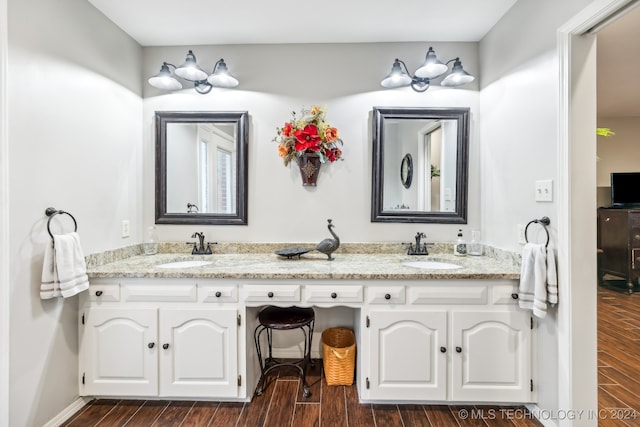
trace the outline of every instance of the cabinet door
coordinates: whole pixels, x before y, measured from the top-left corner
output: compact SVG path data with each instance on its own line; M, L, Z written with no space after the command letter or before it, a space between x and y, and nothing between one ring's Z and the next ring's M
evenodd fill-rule
M452 312L452 373L451 396L453 400L462 401L527 402L531 400L530 382L531 378L531 341L530 314L522 311L488 312L460 312Z
M237 356L238 348L237 339L238 335L237 312L235 308L200 309L174 308L160 310L160 337L159 341L160 365L160 395L176 397L236 397L238 393L238 361Z
M602 259L602 267L606 273L608 272L626 277L628 272L630 260L629 247L629 233L628 214L626 210L606 209L599 209L599 228L598 232L599 238L599 248L603 250Z
M84 324L80 324L80 395L92 395L111 396L115 395L140 396L152 396L157 394L157 310L152 308L148 309L120 309L94 307L84 312Z
M446 337L447 311L411 311L393 312L392 311L370 311L369 342L369 352L363 352L364 357L370 357L369 388L369 399L446 400L446 384L447 358Z

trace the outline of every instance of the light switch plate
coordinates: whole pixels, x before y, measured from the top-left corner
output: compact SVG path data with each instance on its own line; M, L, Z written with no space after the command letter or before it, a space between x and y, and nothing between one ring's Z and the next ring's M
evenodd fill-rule
M129 220L122 220L121 223L121 237L123 238L130 237L130 224Z
M553 202L553 180L538 180L535 184L535 200L538 202Z

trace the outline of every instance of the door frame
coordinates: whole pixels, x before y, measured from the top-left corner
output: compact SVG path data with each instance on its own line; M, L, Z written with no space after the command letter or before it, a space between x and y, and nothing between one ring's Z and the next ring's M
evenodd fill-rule
M595 0L557 30L557 48L559 64L558 178L559 200L558 251L559 280L562 302L558 308L558 359L559 363L558 394L558 408L563 410L583 411L597 414L598 403L597 390L597 327L596 242L596 72L596 36L587 34L589 29L600 23L634 0ZM571 420L567 419L559 420L559 426L596 426L598 420L585 416Z

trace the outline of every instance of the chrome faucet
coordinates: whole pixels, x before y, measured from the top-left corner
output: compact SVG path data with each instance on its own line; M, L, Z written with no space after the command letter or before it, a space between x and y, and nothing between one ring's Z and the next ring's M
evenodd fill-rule
M190 237L194 238L198 237L199 241L197 242L187 242L187 244L193 244L192 255L207 255L212 253L211 244L217 244L217 242L207 242L205 247L205 234L201 232L196 232Z
M407 255L428 255L428 251L427 246L433 244L425 243L421 243L421 239L424 238L426 239L426 235L422 232L418 232L415 237L415 245L408 243L403 243L409 246L408 250Z

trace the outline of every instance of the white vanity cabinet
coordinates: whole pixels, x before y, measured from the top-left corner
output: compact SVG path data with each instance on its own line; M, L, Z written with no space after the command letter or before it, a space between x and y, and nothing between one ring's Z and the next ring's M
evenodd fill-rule
M194 282L177 280L160 280L139 280L108 282L96 281L96 285L92 284L80 307L80 395L109 396L216 397L237 398L241 394L239 376L239 310L237 306L237 290L233 286L199 285Z
M464 402L523 403L535 401L532 351L534 335L531 312L519 309L516 301L517 281L506 279L353 280L349 279L317 279L114 278L92 279L89 291L80 294L80 352L79 357L80 395L100 397L117 396L234 400L250 400L260 372L253 337L259 308L267 305L316 307L317 325L353 327L357 341L357 383L360 400L372 402ZM287 342L274 357L295 357L300 348ZM325 317L340 312L340 320ZM319 336L313 347L321 349ZM284 355L293 348L294 355Z
M519 309L511 294L515 292L515 282L499 281L493 283L453 281L447 284L406 285L408 300L406 304L394 304L392 299L378 300L379 305L370 305L366 311L362 342L363 372L361 380L361 397L366 400L443 401L470 402L529 402L533 400L531 362L533 321L530 312Z

